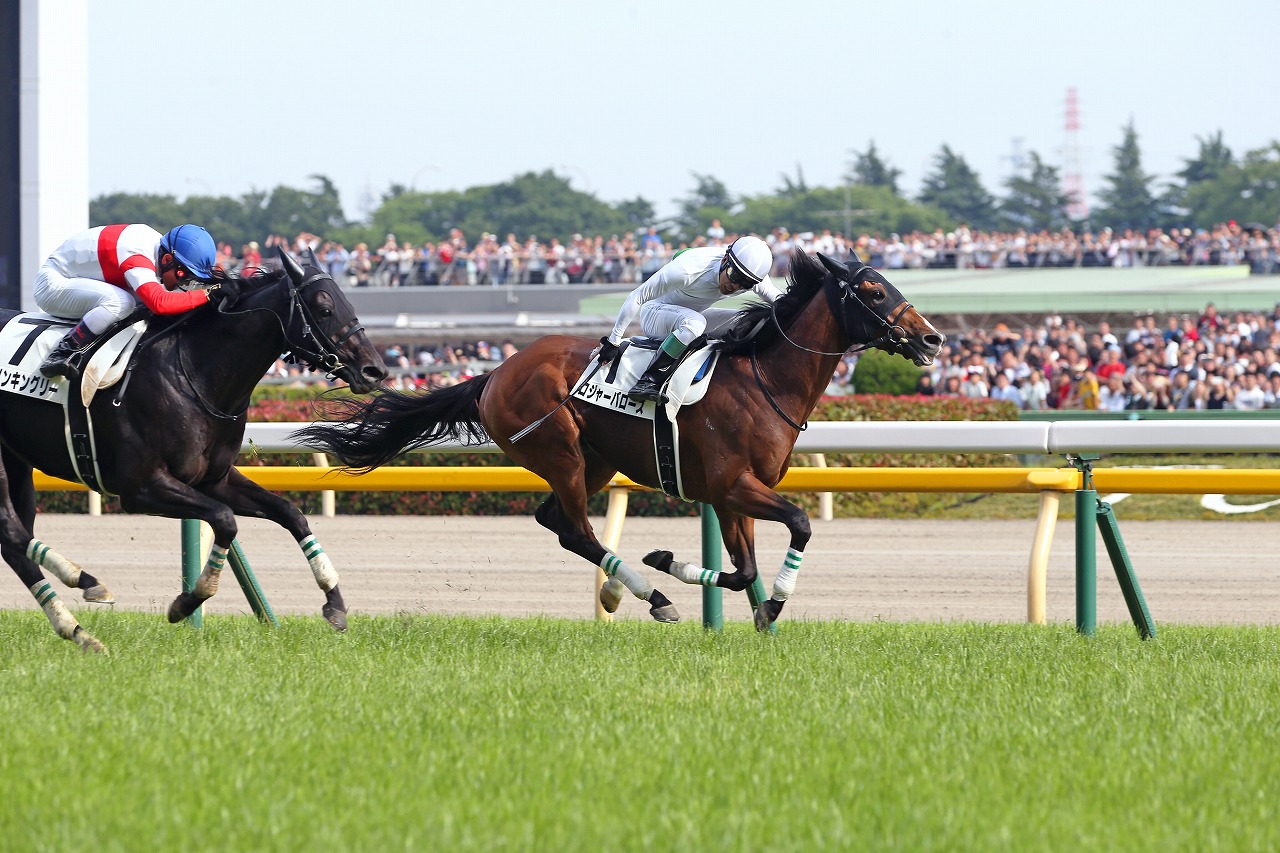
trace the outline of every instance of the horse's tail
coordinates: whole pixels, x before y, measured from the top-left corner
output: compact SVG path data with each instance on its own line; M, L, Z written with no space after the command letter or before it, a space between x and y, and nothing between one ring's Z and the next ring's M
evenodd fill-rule
M422 394L409 394L387 389L369 398L345 400L337 404L340 419L332 423L315 424L294 433L291 438L303 446L333 454L345 468L368 471L387 463L403 453L448 439L471 443L482 443L488 438L480 422L477 402L491 374L485 374L460 384Z

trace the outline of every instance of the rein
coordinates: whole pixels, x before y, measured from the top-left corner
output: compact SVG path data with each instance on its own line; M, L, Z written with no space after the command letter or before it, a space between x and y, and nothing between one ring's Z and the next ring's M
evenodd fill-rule
M317 332L318 323L301 297L301 292L315 282L330 278L324 272L315 272L296 284L289 278L290 305L287 318L283 318L272 308L248 308L241 310L228 310L222 305L217 310L228 315L246 314L256 311L266 311L272 314L280 326L283 338L288 347L286 352L299 356L315 369L325 371L329 379L346 366L339 357L340 348L351 338L364 330L364 326L355 321L336 342ZM301 326L302 343L295 342L290 336L290 329L294 323L295 314Z
M863 302L852 285L841 281L837 314L846 337L852 339L853 335L848 328L848 319L845 303L850 297L866 312L881 323L881 334L874 339L864 342L855 348L839 352L828 352L812 349L797 342L788 335L778 319L776 301L770 307L771 317L781 336L792 346L805 352L822 356L842 356L849 352L858 353L888 343L897 351L906 339L906 331L896 322L904 312L914 306L904 299L888 317L883 317ZM854 278L863 271L871 268L865 266L856 272Z
M854 348L839 352L828 352L810 348L799 343L789 336L778 319L776 301L770 305L770 315L782 338L795 348L808 353L826 357L831 356L842 356L849 352L858 353L885 344L890 344L895 351L900 349L907 336L905 330L896 323L912 304L904 299L887 317L882 316L865 303L857 294L853 283L838 279L840 286L839 305L833 305L845 336L851 340L853 336L848 327L848 314L846 310L846 299L851 299L868 314L878 320L881 325L880 335ZM758 344L753 341L750 356L755 381L774 411L792 428L802 432L808 429L807 421L803 424L798 424L783 411L771 392L764 383L760 372L757 354ZM864 266L854 272L852 278L855 283L859 275L871 268ZM836 302L824 285L829 301Z
M200 391L183 358L183 348L180 343L176 347L176 359L179 371L189 386L195 399L205 413L215 419L226 421L234 421L246 414L252 398L246 400L245 408L237 414L231 414L223 412L211 404Z

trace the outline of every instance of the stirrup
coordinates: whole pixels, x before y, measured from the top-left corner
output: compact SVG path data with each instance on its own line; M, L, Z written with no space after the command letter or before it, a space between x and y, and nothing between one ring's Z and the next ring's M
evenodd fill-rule
M652 401L656 403L666 403L665 396L662 394L660 384L654 381L643 378L628 392L627 396L634 400L645 401Z
M80 369L73 362L79 354L76 350L72 349L65 353L61 353L56 348L48 354L38 369L42 376L49 379L61 377L73 382L80 374Z

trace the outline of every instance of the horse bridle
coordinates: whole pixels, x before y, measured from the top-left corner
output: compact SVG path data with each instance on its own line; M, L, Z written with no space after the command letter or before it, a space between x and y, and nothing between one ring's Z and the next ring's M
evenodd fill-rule
M224 305L219 305L219 311L227 315L245 314L255 311L270 311L280 325L283 337L288 347L284 352L299 356L313 368L325 371L330 378L346 366L339 356L341 347L351 338L364 330L363 325L354 320L342 336L335 341L315 330L320 327L310 308L302 298L302 290L323 279L332 280L330 276L319 270L306 276L298 283L286 272L290 285L290 305L286 319L282 317L273 309L264 307L233 310ZM297 343L290 337L290 329L294 322L295 313L302 327L301 332L304 344ZM306 346L308 341L314 348Z
M792 346L805 352L823 356L842 356L849 352L857 353L886 344L896 352L902 353L908 335L898 323L905 311L913 307L905 298L884 316L865 303L857 293L857 285L860 278L873 269L861 263L851 273L848 280L835 276L840 287L840 293L837 313L841 327L847 338L852 340L854 336L849 327L846 300L851 299L868 314L881 324L880 335L854 349L838 352L828 352L812 349L797 342L788 335L778 319L776 301L771 306L771 317L781 336ZM784 412L764 383L760 373L755 343L749 354L755 380L773 409L792 428L802 432L807 429L808 423L798 424Z
M343 345L354 336L364 331L363 325L354 320L343 335L335 341L315 330L320 326L310 308L301 297L302 290L321 279L333 280L323 271L316 271L305 277L301 282L295 284L290 276L290 306L288 322L281 321L282 331L292 354L299 355L313 367L324 370L331 376L346 366L341 360L339 353ZM301 322L303 340L314 343L315 350L296 344L288 335L296 311Z
M838 352L828 352L812 349L793 340L782 326L777 316L776 301L771 307L771 316L782 337L794 347L803 351L823 356L834 356L860 352L885 345L897 353L903 353L908 336L907 331L897 323L906 311L914 306L905 299L883 316L861 299L857 292L857 285L861 277L874 270L868 265L860 264L856 269L851 270L848 280L837 277L840 293L837 313L844 333L851 340L854 336L850 329L846 301L850 299L868 315L880 324L880 335L849 350Z

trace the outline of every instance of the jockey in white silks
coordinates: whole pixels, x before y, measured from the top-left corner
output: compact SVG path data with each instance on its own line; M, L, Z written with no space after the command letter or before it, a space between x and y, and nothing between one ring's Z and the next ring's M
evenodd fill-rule
M767 279L773 260L770 248L758 237L743 236L728 246L692 248L681 252L631 293L621 309L613 330L601 340L600 363L606 362L615 357L625 331L638 314L644 335L665 338L656 356L627 396L639 400L659 400L661 386L680 357L697 340L710 332L712 337L724 331L728 322L737 314L737 310L712 307L718 300L749 289L772 304L783 294Z
M47 258L37 275L33 290L36 306L51 315L80 321L49 354L39 368L44 376L73 378L77 372L71 357L85 350L114 323L129 315L140 302L157 314L179 314L201 306L220 296L218 289L174 290L179 287L213 280L217 246L205 228L187 223L162 234L144 224L98 226L72 235Z

